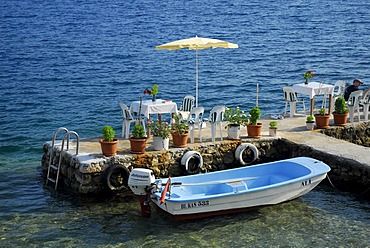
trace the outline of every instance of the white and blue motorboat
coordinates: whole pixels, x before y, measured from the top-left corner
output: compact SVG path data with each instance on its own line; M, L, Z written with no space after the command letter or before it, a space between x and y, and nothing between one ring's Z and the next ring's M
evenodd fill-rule
M154 174L151 170L147 169L137 168L132 171L129 178L129 187L140 200L143 214L147 216L150 214L149 203L151 201L161 210L174 220L181 220L201 218L215 215L245 211L246 209L277 204L291 200L301 196L307 193L317 186L326 176L330 169L328 165L316 159L305 157L298 157L289 159L232 169L195 175L167 178L155 179Z

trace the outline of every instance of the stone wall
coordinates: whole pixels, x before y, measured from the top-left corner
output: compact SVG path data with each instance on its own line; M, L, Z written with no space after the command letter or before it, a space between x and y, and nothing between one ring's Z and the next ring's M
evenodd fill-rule
M61 173L62 182L74 191L81 193L95 193L104 192L106 185L104 185L105 172L110 166L119 165L126 167L131 171L134 168L147 168L153 170L157 178L170 176L172 177L185 175L186 171L180 166L182 156L188 151L198 151L202 156L204 164L201 172L223 170L241 166L236 160L234 154L237 147L242 142L238 141L223 141L225 142L201 144L198 146L192 146L192 148L172 149L165 151L148 152L138 155L120 155L108 158L102 157L99 155L92 155L86 159L86 156L76 156L64 151L62 152ZM259 152L259 157L253 164L261 163L285 159L290 157L290 152L280 139L260 139L248 141L257 147ZM42 160L42 169L46 173L50 155L51 148L49 143L45 143L43 147L44 153ZM244 161L252 161L253 155L247 151L243 157ZM60 150L56 149L53 156L54 164L58 162Z
M197 151L202 155L204 162L202 172L223 170L242 166L235 159L234 153L241 141L223 141L223 142L198 144L198 146L192 144L192 148L172 149L165 151L148 152L140 155L119 155L114 157L106 158L100 154L84 155L74 156L64 151L62 152L61 175L62 182L75 192L86 194L95 194L109 191L105 182L106 172L115 165L123 166L131 171L134 168L147 168L154 171L156 178L164 177L185 175L186 173L180 165L182 156L188 151ZM278 138L279 139L266 138L264 139L256 139L247 140L242 141L254 144L258 149L259 153L259 158L252 164L257 164L295 157L302 156L312 157L322 161L329 165L332 170L329 175L335 186L340 189L360 193L370 193L370 167L350 159L316 150L311 147L300 144L299 145L286 139ZM51 149L49 142L44 145L44 154L42 160L42 168L46 173ZM249 161L253 157L251 153L246 152L243 157L244 161ZM54 164L58 161L60 151L56 150L54 154Z
M302 144L298 145L288 140L284 140L284 143L290 151L290 155L293 157L304 156L311 157L316 159L322 161L331 167L331 170L328 175L333 186L338 189L342 191L346 191L355 193L363 197L370 197L370 166L367 164L363 164L355 160L336 155L329 154L325 152L314 149L311 147ZM330 183L328 180L326 183Z
M345 140L355 144L367 147L370 147L370 121L366 122L360 122L351 124L347 124L347 125L343 127L333 126L327 129L322 130L321 132L329 136L339 139Z

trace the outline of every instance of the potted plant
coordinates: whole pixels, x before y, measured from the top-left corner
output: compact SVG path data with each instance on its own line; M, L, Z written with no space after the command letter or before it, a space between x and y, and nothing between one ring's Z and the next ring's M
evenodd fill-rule
M151 132L153 136L153 142L154 150L168 150L169 146L169 136L171 132L171 128L168 122L158 120L156 121L152 121L147 123L147 125L150 129Z
M315 120L317 128L324 129L328 128L329 126L329 124L330 114L326 114L326 112L325 108L321 108L319 111L319 114L315 114Z
M131 151L129 152L136 154L140 154L145 153L147 137L145 132L144 127L139 124L135 124L133 129L132 134L129 140L130 140Z
M151 89L147 88L144 91L144 95L147 94L151 95L153 96L152 100L153 102L156 101L156 96L158 93L158 84L154 84L154 85Z
M314 73L310 72L312 71L308 71L303 74L303 78L305 79L305 84L308 84L309 83L309 79L313 78L315 76Z
M172 123L171 128L172 137L173 141L173 145L176 147L186 147L189 134L189 127L188 127L186 122L182 122L181 120L181 116L178 114L174 114L173 117L174 122Z
M307 116L306 120L306 124L307 130L313 130L314 128L315 123L314 121L314 117L310 115L311 116Z
M346 125L347 121L348 112L349 112L345 102L345 99L342 97L338 97L335 102L335 109L333 113L334 119L334 123L337 125Z
M277 132L278 122L276 121L271 121L269 124L269 135L273 137L276 137L277 136Z
M107 157L116 155L117 151L118 144L118 140L114 138L115 136L115 130L110 126L104 126L102 129L103 139L100 139L99 143L101 144L101 148L103 155Z
M224 128L227 128L228 132L228 139L230 139L235 140L240 139L240 127L241 125L245 125L247 121L247 117L244 111L243 111L239 109L241 108L237 107L235 109L231 108L226 108L224 116L225 120L228 121L228 125Z
M259 118L260 120L261 113L260 109L258 106L254 106L249 112L249 121L247 127L248 136L251 137L259 137L261 136L262 128L262 123L258 123Z

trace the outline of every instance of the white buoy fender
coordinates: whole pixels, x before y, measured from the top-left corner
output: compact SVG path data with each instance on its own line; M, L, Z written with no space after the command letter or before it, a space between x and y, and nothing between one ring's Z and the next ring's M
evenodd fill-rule
M185 170L188 175L197 174L200 172L203 165L203 159L200 153L196 151L187 151L183 156L181 160L181 164ZM189 167L189 162L191 161L196 164L191 164Z
M235 152L235 159L240 162L241 165L246 165L250 164L255 161L258 157L258 151L257 147L250 143L241 143L237 148ZM248 147L253 153L253 160L248 163L246 163L243 159L243 153Z

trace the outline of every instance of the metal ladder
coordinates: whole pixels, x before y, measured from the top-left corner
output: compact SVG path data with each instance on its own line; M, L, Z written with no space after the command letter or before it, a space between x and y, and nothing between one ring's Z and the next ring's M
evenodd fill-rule
M69 149L69 145L70 137L71 134L75 135L77 140L76 149L76 154L74 155L78 155L79 147L79 135L74 131L68 131L68 129L63 127L57 129L54 133L53 137L51 150L46 180L46 184L47 186L49 181L55 184L54 185L55 190L57 190L58 183L60 171L62 152L64 149L64 144L66 138L67 140L67 146L66 151L70 150ZM53 163L54 152L55 146L55 142L57 135L60 131L65 131L65 135L64 135L58 161L57 163Z

